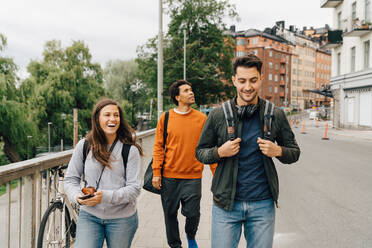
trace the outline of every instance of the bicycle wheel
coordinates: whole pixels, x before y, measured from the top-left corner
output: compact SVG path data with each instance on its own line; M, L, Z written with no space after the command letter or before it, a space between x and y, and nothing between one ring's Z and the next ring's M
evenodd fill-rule
M63 208L63 203L60 201L56 201L51 204L46 211L41 221L38 235L37 244L37 248L55 248L59 247L64 248L70 248L70 229L72 224L69 212L67 208ZM62 220L63 216L65 217L64 223Z

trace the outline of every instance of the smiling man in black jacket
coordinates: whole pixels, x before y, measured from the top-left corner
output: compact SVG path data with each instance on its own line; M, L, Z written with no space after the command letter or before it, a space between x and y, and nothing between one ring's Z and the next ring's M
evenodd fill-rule
M239 242L243 225L248 248L271 248L273 243L275 219L275 204L278 200L279 188L278 177L272 158L275 157L283 163L289 164L297 161L300 154L300 149L283 111L276 107L274 109L269 137L264 138L264 113L267 102L259 98L258 94L262 84L263 76L261 72L262 64L259 58L253 55L242 57L238 57L233 63L234 75L232 79L237 91L237 95L234 99L230 100L235 124L235 139L230 141L227 129L227 124L222 107L215 108L209 115L203 129L196 151L197 160L206 164L218 163L213 179L211 189L213 194L212 225L212 248L237 247Z

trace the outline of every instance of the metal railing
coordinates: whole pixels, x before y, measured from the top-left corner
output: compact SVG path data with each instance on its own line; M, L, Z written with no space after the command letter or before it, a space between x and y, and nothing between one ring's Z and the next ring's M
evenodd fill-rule
M7 247L32 248L36 247L36 239L39 225L43 214L48 206L50 201L56 194L56 190L50 182L54 179L50 173L45 173L45 180L43 176L44 171L59 165L67 164L72 156L73 150L69 150L54 154L6 165L0 167L0 185L6 184L6 193L0 197L0 211L5 213L0 215L1 230L0 235L1 247ZM137 138L143 149L145 155L142 159L142 173L144 173L144 168L148 163L151 160L155 134L155 129L137 133ZM17 185L16 189L12 190L12 185Z

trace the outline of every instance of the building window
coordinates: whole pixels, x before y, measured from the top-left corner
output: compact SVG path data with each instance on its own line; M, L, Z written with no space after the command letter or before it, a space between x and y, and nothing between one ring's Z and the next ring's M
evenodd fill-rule
M342 29L341 25L342 21L341 18L342 12L340 11L337 15L337 29L341 30Z
M368 40L369 41L365 41L364 44L364 69L365 69L369 68L370 52L370 41Z
M371 22L371 6L370 4L371 0L365 0L365 22Z
M287 75L286 79L286 83L290 82L289 81L289 77Z
M341 53L337 53L337 75L341 75Z
M355 20L356 18L356 2L353 2L352 5L351 10L352 8L352 13L351 14L352 20Z
M302 85L302 81L300 80L297 81L297 86L301 86Z
M278 75L275 75L275 82L278 82Z
M293 74L296 74L296 69L293 69Z
M237 57L241 57L244 56L244 51L238 51L237 53Z
M252 44L257 44L258 42L258 38L254 38L253 40L252 38Z
M272 74L270 72L269 77L269 81L272 81Z
M292 80L294 81L292 83L294 87L296 84L296 80Z
M284 81L284 75L281 75L280 78L281 81Z
M278 64L275 64L275 70L278 70L279 68Z
M292 91L292 96L295 97L297 96L297 91Z
M355 59L356 53L356 49L357 48L353 47L351 49L351 69L350 67L351 72L355 72L355 68L356 58Z
M269 57L272 57L273 56L273 52L271 50L269 53Z
M273 66L272 62L269 62L269 68L272 69L273 67Z
M275 58L278 59L279 58L279 54L277 53L275 53Z
M237 45L245 45L245 39L237 39Z
M269 86L269 93L272 93L272 86Z
M258 55L258 51L257 50L253 50L253 54L256 55Z

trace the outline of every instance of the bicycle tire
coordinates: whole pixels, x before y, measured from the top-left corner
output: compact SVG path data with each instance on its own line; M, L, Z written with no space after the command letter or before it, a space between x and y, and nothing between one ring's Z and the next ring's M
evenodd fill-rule
M64 204L60 201L56 201L51 204L47 209L44 214L40 225L37 242L37 248L46 248L53 247L69 248L71 240L70 233L70 229L72 224L69 212L66 206L64 209L65 213L65 230L62 231L65 234L61 235L62 227L57 223L58 227L53 228L54 233L50 233L51 229L52 229L51 225L55 225L56 219L56 213L61 216L63 209Z

